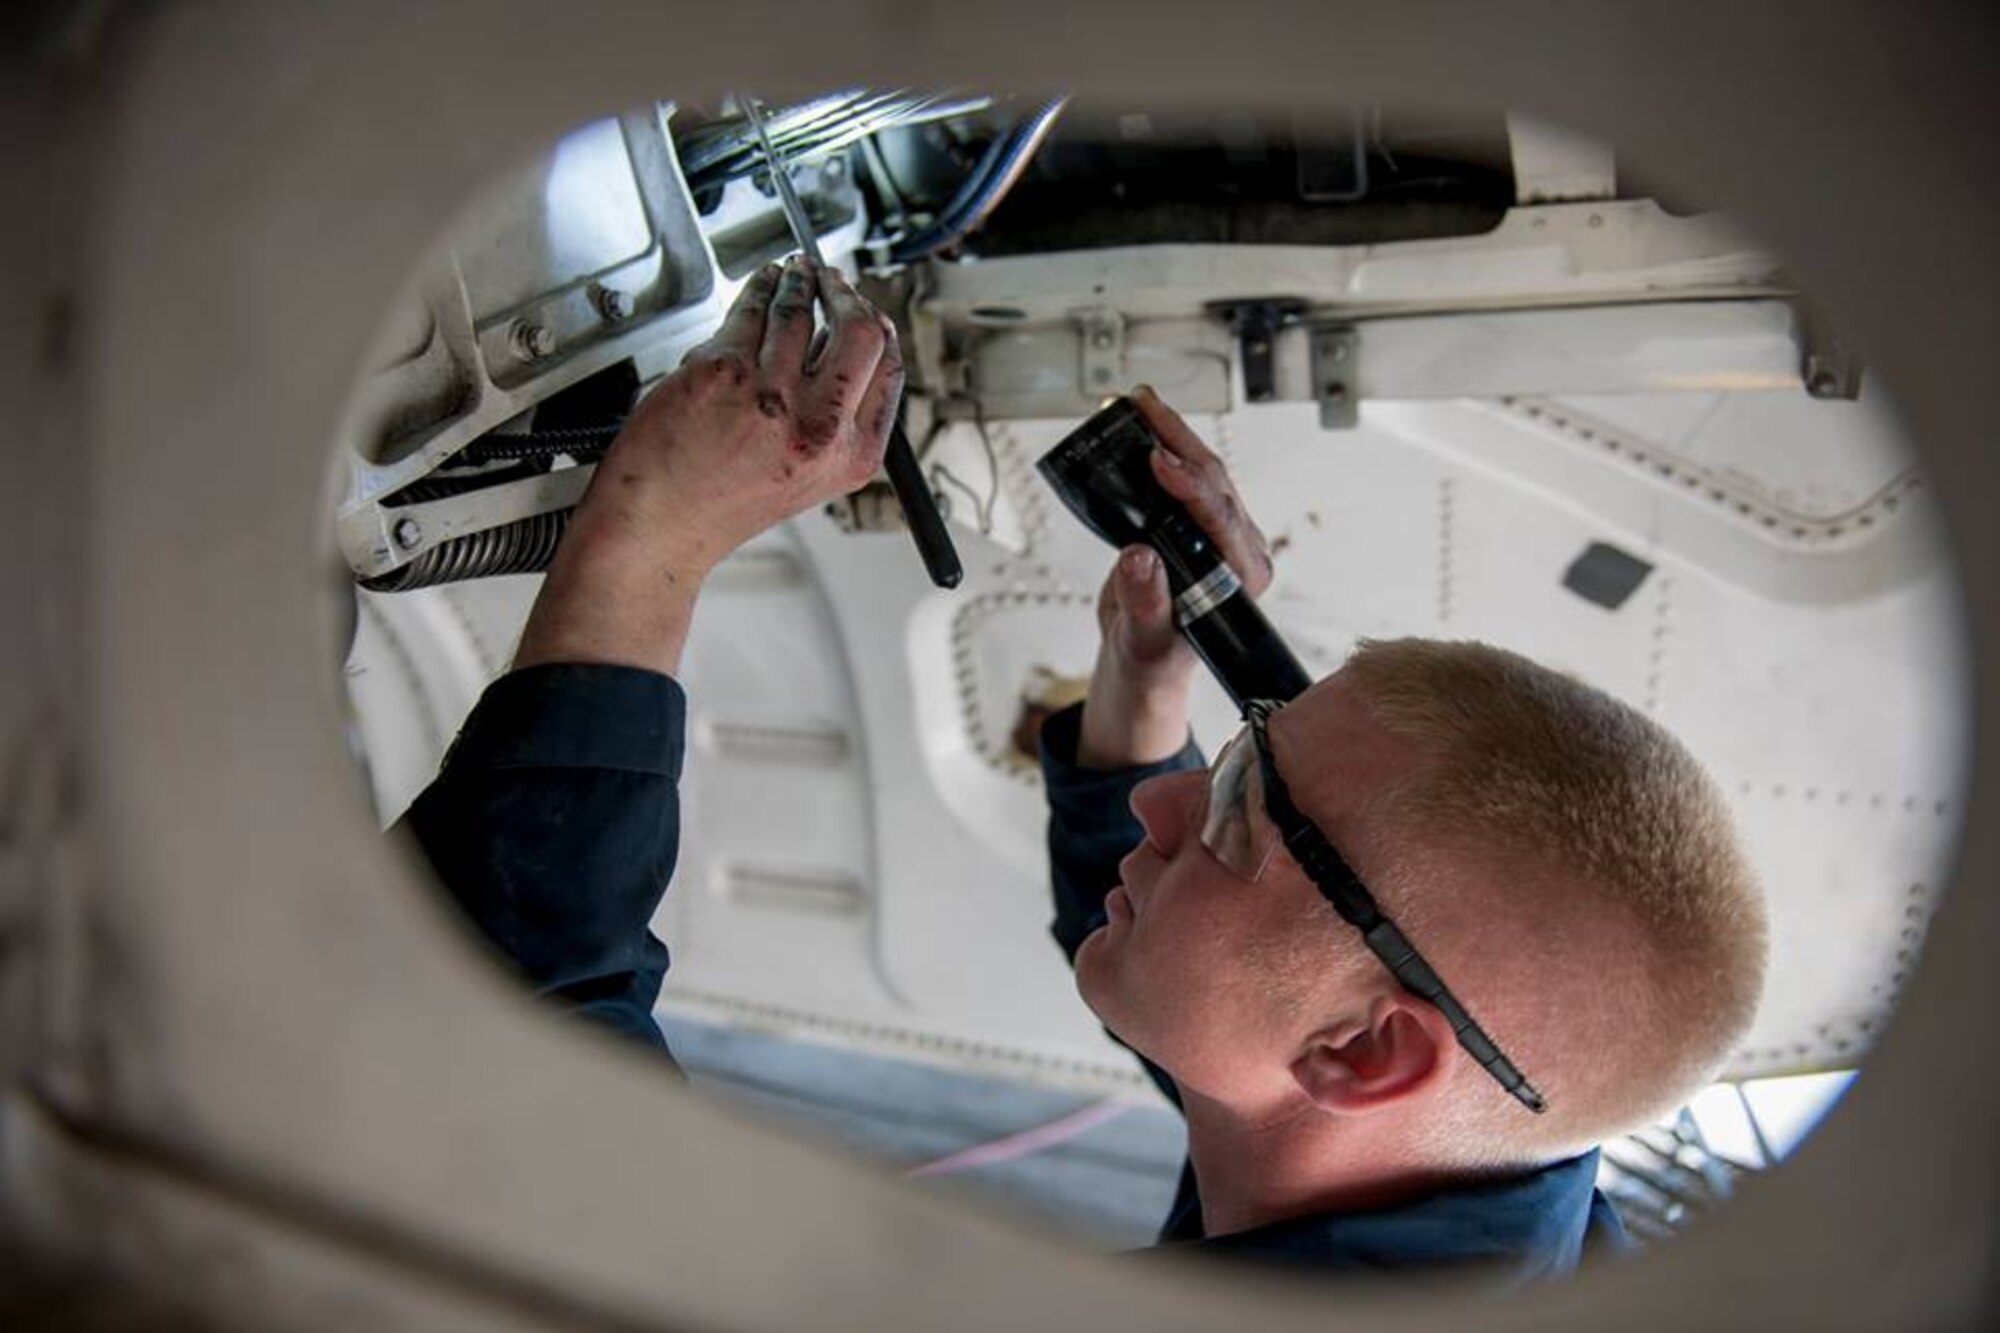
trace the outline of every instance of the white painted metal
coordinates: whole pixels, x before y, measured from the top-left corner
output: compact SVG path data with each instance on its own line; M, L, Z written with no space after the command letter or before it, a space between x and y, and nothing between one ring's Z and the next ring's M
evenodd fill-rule
M1335 320L1344 328L1355 363L1338 369L1338 383L1351 400L1768 390L1802 391L1799 323L1790 304L1775 299L1719 299L1345 318L1336 311L1273 334L1273 400L1321 398L1334 376L1315 365L1309 346ZM1126 323L1102 308L1061 322L1002 324L978 319L958 328L963 366L942 362L937 373L948 383L963 382L988 420L1086 415L1115 386L1147 382L1191 411L1221 412L1242 396L1231 383L1235 344L1222 321L1196 316L1208 285L1189 283L1180 312ZM1254 264L1254 252L1246 248L1233 255ZM1210 268L1226 262L1219 254L1208 258Z
M596 467L592 464L562 466L531 477L497 483L461 494L395 507L369 503L344 509L335 521L342 555L359 578L383 575L443 543L527 517L573 507L582 498Z
M1476 236L1343 247L1162 245L983 259L976 263L937 265L920 312L939 321L978 323L981 310L1015 309L1024 323L1066 319L1091 306L1113 306L1129 320L1179 317L1209 301L1283 295L1351 315L1716 296L1746 296L1770 289L1779 280L1778 263L1716 215L1675 216L1642 199L1516 207L1492 231Z
M1615 155L1610 145L1598 139L1512 109L1506 116L1509 145L1518 201L1524 204L1581 200L1602 200L1616 197Z

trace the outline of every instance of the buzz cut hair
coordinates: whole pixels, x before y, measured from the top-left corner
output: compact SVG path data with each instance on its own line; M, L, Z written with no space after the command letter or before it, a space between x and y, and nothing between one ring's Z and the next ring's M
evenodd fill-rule
M1441 840L1478 851L1481 865L1515 868L1472 891L1480 912L1515 918L1507 937L1518 949L1497 949L1472 964L1488 983L1467 979L1462 997L1549 1097L1551 1114L1532 1118L1498 1094L1457 1098L1464 1111L1451 1139L1494 1165L1575 1151L1671 1110L1713 1077L1748 1029L1761 997L1769 943L1763 895L1719 786L1684 745L1657 722L1600 689L1485 642L1408 639L1363 641L1339 673L1381 728L1411 744L1423 758L1414 775L1383 796L1381 813L1412 843ZM1438 911L1408 891L1417 925ZM1581 928L1584 917L1608 924L1609 936Z

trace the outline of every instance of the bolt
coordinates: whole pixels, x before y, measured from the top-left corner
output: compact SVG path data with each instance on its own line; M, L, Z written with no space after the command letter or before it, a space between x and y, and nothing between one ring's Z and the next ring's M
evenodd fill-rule
M844 158L836 156L827 159L822 165L821 172L823 180L830 182L838 182L846 175L846 163Z
M1109 368L1099 367L1093 371L1092 377L1094 382L1101 384L1109 383L1112 377Z
M1328 357L1335 362L1341 362L1347 360L1349 353L1349 346L1343 341L1335 341L1328 346Z
M511 327L510 342L517 359L526 362L539 361L551 355L555 347L554 338L545 325L529 321L518 321Z
M593 305L601 317L608 322L621 322L630 316L632 309L631 299L624 291L593 282L590 287L589 294Z
M1339 382L1330 382L1324 387L1323 395L1327 401L1337 403L1345 401L1348 392L1346 386Z
M394 540L399 547L406 550L416 547L422 539L422 530L420 524L413 518L404 517L396 522L393 531Z
M1593 213L1588 216L1587 221L1588 227L1595 229L1602 227L1604 219L1601 214Z
M1094 348L1105 350L1112 347L1114 340L1113 336L1109 330L1099 329L1091 334L1091 344Z

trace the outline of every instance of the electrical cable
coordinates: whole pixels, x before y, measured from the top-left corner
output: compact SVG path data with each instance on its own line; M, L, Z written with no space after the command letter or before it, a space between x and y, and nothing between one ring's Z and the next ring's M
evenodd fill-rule
M1108 1099L1087 1105L1048 1123L970 1147L908 1169L903 1175L914 1178L951 1174L1020 1159L1066 1142L1125 1114L1131 1107L1129 1103Z
M1067 97L1054 98L1006 134L996 139L930 227L898 242L890 251L891 262L906 263L921 259L960 241L985 220L1010 191L1050 131L1067 103Z
M991 97L891 90L882 92L851 90L769 113L765 125L777 153L788 160L800 161L841 150L884 130L953 118L991 107ZM691 189L701 190L762 172L765 160L745 117L706 124L688 132L676 145L682 168Z

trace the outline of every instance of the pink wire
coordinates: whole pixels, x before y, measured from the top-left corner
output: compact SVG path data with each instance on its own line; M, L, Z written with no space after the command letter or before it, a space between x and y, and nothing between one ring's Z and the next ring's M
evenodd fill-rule
M1022 1158L1081 1135L1124 1114L1130 1103L1107 1099L1087 1106L1043 1125L970 1147L905 1171L905 1177L923 1177L950 1174Z

